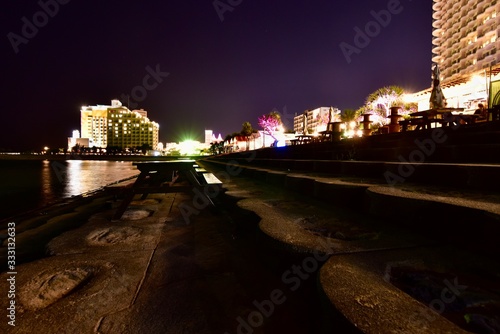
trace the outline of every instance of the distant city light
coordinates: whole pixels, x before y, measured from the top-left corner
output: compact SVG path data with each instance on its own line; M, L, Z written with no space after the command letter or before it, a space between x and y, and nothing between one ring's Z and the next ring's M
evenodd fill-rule
M276 143L276 147L285 147L286 145L286 141L284 140L278 140Z
M179 143L179 150L182 156L183 155L193 155L198 153L197 151L196 153L199 143L196 141L190 140L186 140L184 141Z

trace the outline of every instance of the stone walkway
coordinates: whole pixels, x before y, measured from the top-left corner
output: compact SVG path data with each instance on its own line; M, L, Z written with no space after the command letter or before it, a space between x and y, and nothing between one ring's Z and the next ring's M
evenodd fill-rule
M234 202L224 200L219 211L205 210L191 217L189 223L185 220L179 207L183 203L192 204L192 197L184 194L155 194L144 200L135 200L120 220L114 222L111 218L115 209L102 210L94 214L87 222L52 239L47 245L47 256L17 266L16 285L16 327L9 326L5 320L0 323L0 331L7 333L236 333L252 329L254 333L274 333L284 330L291 333L315 333L315 307L302 307L308 304L307 290L288 296L286 303L280 307L268 304L274 290L281 285L279 267L270 266L255 237L257 226L256 217L234 206ZM8 291L8 276L5 272L0 275L0 291ZM8 299L2 297L1 308L6 310ZM265 307L265 316L258 316L259 307Z
M206 208L186 219L185 204L194 206L193 197L185 194L155 194L144 200L135 200L120 220L114 222L111 218L118 203L108 198L113 207L98 211L86 222L52 239L46 246L48 256L17 266L16 280L16 328L3 321L0 325L0 332L20 333L341 333L362 331L368 333L457 333L476 328L496 327L495 315L484 312L500 311L500 278L497 243L490 243L498 234L498 204L494 195L475 194L474 203L455 190L406 185L400 188L386 187L374 180L355 178L322 178L318 176L250 168L224 179L225 193L216 196L217 210ZM0 274L0 291L8 291L8 274ZM463 305L471 301L482 306L482 314L477 308L463 312ZM206 168L215 172L226 169L224 165L206 164ZM35 234L21 225L19 238ZM8 299L2 297L1 308L6 310ZM419 207L424 214L411 214L414 207ZM37 233L44 233L44 226L37 226Z

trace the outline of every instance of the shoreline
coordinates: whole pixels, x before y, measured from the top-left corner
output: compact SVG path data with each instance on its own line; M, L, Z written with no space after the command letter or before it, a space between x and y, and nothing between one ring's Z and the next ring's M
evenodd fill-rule
M9 224L14 224L16 228L16 237L29 235L27 238L19 238L24 249L18 253L17 264L19 265L40 259L46 256L42 244L68 231L79 227L83 224L93 215L107 209L111 209L116 198L123 189L130 185L137 175L119 180L103 186L101 188L86 192L79 195L67 198L62 198L49 204L21 213L0 220L0 249L5 249L8 235L7 231ZM7 262L2 254L2 266L0 266L0 273L7 269L3 267ZM29 239L28 242L21 239Z
M0 161L20 161L24 160L33 161L41 161L45 160L54 161L77 160L91 160L114 161L164 161L184 159L189 159L196 160L207 156L156 156L134 155L94 155L58 154L43 154L38 155L34 154L10 154L0 153Z
M46 215L48 211L59 209L65 207L69 207L73 205L77 205L81 201L87 199L98 198L96 197L115 195L115 192L120 190L127 186L130 181L135 179L139 175L136 175L115 181L98 188L73 196L60 198L54 201L38 207L35 207L27 211L9 216L10 217L0 218L0 232L9 222L16 221L21 223L24 221L34 217L35 216L39 216Z

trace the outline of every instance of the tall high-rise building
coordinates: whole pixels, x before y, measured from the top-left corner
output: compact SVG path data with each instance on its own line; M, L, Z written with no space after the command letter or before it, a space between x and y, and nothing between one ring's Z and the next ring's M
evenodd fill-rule
M81 138L89 138L89 145L101 148L112 147L119 147L123 149L140 147L145 144L149 145L153 149L157 148L159 141L159 124L148 119L146 110L130 110L122 105L119 100L112 100L111 106L104 105L88 106L81 107Z
M465 108L465 112L474 112L480 103L490 108L500 103L500 3L496 0L433 0L432 62L439 66L441 77L441 83L447 107ZM409 102L417 102L419 110L430 108L429 100L432 88L426 89L408 96ZM431 68L429 68L429 85L431 82Z
M492 66L500 63L500 41L499 37L500 31L500 3L496 0L433 0L433 38L432 61L438 64L443 78L452 81L477 72L488 69Z

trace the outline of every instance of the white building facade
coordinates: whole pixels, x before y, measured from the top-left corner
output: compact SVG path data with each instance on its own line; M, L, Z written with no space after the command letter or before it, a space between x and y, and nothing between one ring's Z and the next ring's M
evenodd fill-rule
M307 110L303 113L294 117L294 132L302 134L306 132L309 134L316 134L322 131L325 131L327 127L329 121L333 122L340 121L341 112L338 108L332 107L321 107L313 109ZM303 129L305 125L306 129Z

